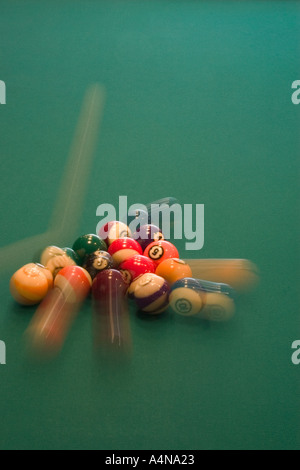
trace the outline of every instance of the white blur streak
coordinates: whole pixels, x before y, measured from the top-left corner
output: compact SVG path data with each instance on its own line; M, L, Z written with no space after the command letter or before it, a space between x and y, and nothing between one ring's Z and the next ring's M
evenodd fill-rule
M92 165L95 148L99 134L99 130L103 113L105 98L105 89L99 84L93 84L87 90L84 97L82 107L65 169L62 178L60 187L47 232L30 237L0 248L0 272L12 272L25 264L33 261L33 256L48 245L68 246L73 240L76 234L83 208L84 198Z

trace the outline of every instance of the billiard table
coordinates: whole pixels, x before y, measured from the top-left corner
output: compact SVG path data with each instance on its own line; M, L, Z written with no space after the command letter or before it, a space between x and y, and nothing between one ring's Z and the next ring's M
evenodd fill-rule
M1 150L0 329L0 449L68 450L139 451L256 450L300 450L299 367L291 344L300 339L299 306L299 155L300 108L292 100L294 80L299 80L299 55L300 9L297 1L116 1L14 1L1 3L0 28L2 32L0 62L1 100L0 108ZM260 271L258 286L245 293L236 293L236 315L227 323L216 323L174 314L170 309L158 316L141 315L131 303L128 314L132 352L125 362L94 354L92 300L88 298L78 313L60 354L53 361L39 362L27 357L23 337L37 306L23 307L13 301L9 289L10 276L21 266L36 259L37 253L48 245L71 246L80 235L94 233L101 220L96 210L104 203L118 208L120 196L126 196L129 204L146 204L170 196L184 204L204 206L204 243L200 250L187 249L185 238L173 240L182 259L246 259L254 263Z

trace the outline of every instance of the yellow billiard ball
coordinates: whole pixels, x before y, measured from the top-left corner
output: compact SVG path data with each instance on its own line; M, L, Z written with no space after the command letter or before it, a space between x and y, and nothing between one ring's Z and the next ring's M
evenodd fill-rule
M22 305L34 305L40 302L46 295L53 285L53 277L50 271L40 264L30 263L21 268L12 275L10 282L10 291L13 298Z

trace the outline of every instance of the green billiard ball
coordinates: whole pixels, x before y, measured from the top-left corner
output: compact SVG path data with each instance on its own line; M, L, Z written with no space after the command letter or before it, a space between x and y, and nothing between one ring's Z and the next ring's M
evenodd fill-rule
M69 258L70 258L78 265L80 264L81 260L81 259L77 253L71 248L67 247L66 247L62 249L66 254Z
M94 234L85 234L87 235L80 236L74 243L72 248L79 257L81 261L85 258L86 255L93 253L98 250L106 251L107 249L106 243L98 236Z

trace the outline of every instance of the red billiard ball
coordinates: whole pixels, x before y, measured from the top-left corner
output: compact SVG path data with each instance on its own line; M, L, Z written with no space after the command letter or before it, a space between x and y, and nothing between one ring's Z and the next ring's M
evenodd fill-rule
M138 277L146 273L154 273L156 267L152 260L148 257L141 255L134 255L134 256L126 260L120 264L119 269L128 285L132 282Z
M26 331L26 337L29 342L28 346L32 352L37 353L38 357L52 357L61 350L70 327L77 314L82 303L88 295L91 289L92 281L88 272L84 269L78 266L65 266L56 276L54 282L54 288L50 290L39 306Z
M171 243L165 240L159 240L154 242L147 246L146 250L144 251L144 255L149 257L155 264L157 266L163 261L170 258L179 258L179 254L177 248Z
M90 290L92 284L92 280L88 272L84 268L77 266L67 266L61 269L55 278L54 283L54 287L58 288L63 293L66 303L78 303L87 297Z
M112 242L108 249L108 253L112 256L115 266L119 266L122 262L128 259L137 254L141 255L143 254L142 249L138 242L128 237L123 237L125 238L120 238Z

